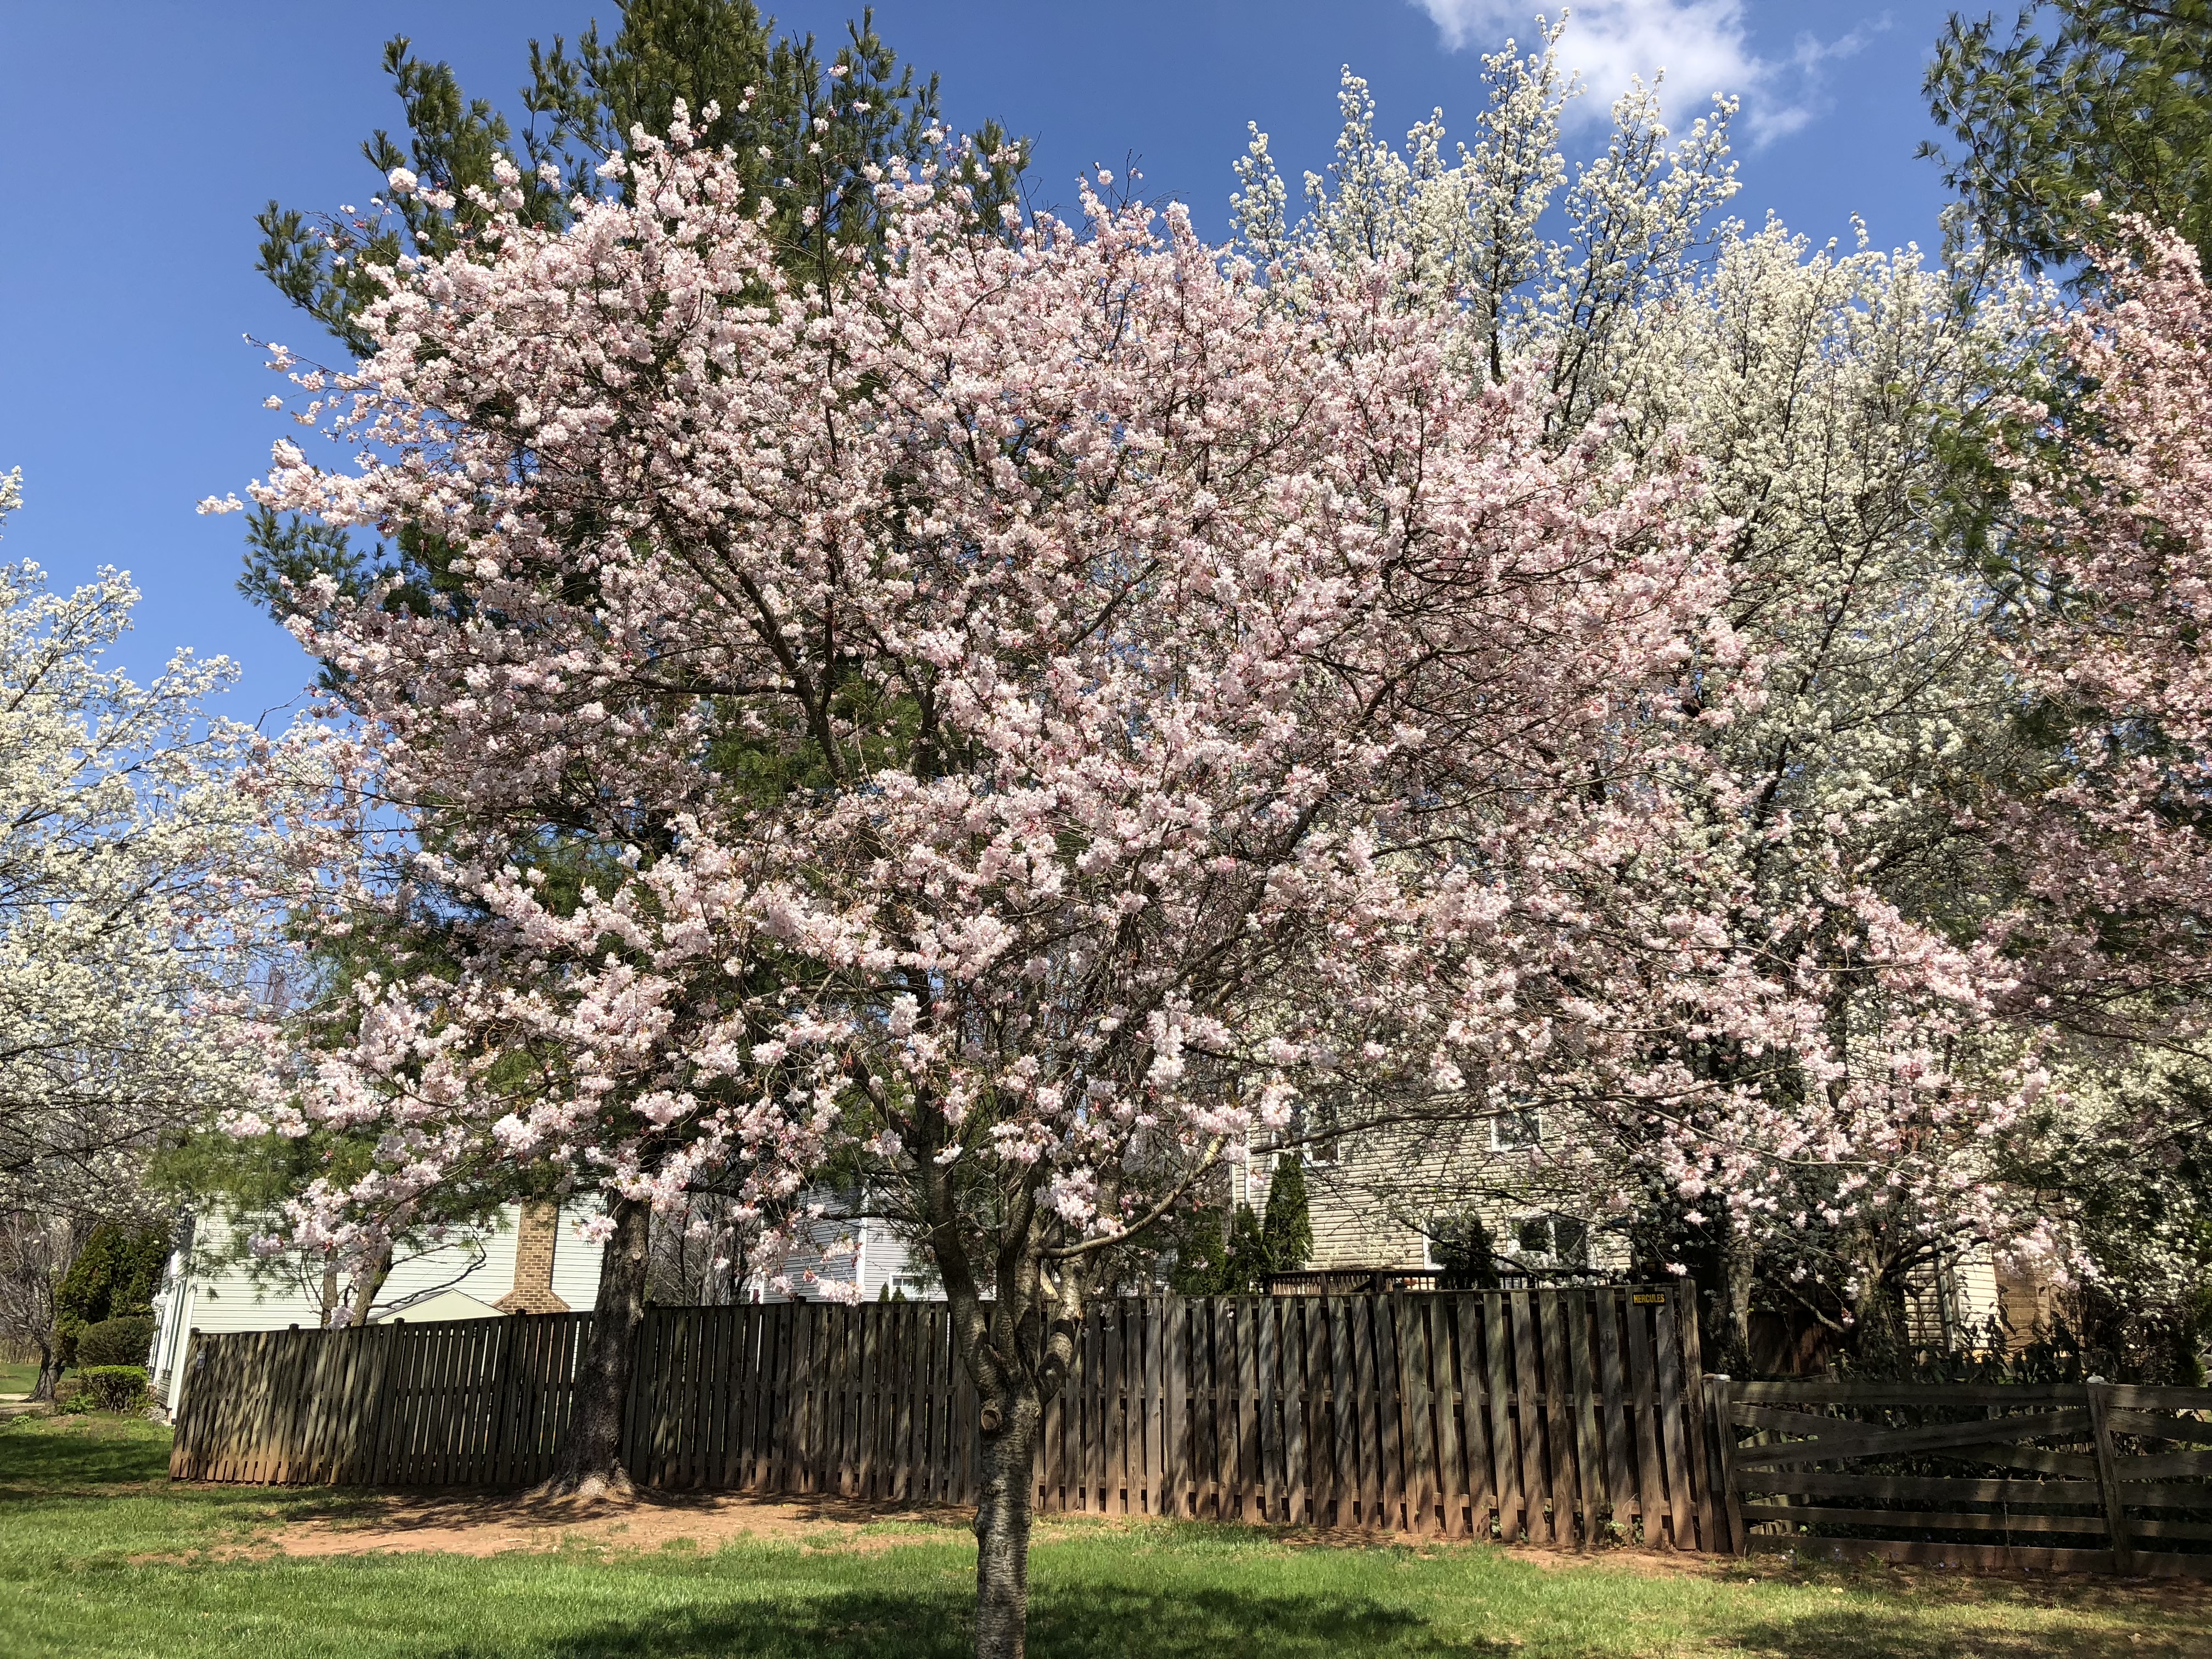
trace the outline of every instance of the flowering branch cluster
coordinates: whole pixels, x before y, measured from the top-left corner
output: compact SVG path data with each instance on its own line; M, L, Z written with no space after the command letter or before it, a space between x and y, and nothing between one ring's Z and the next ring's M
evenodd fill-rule
M246 775L254 734L204 714L204 701L234 677L229 663L179 655L149 686L99 664L125 629L138 593L125 575L108 569L71 593L54 594L34 564L0 565L0 1208L49 1216L99 1215L133 1203L146 1158L164 1133L191 1127L209 1103L242 1101L263 1060L247 1007L246 977L270 940L267 895L251 873L264 798ZM16 475L0 478L0 515L16 503Z
M1491 95L1475 144L1447 159L1440 117L1414 126L1401 153L1376 137L1366 87L1347 73L1335 170L1306 180L1309 212L1293 226L1261 134L1241 167L1240 226L1279 305L1309 307L1308 262L1376 271L1401 309L1441 320L1462 374L1545 388L1550 442L1590 445L1638 478L1698 459L1704 488L1688 507L1717 549L1724 580L1677 701L1644 712L1677 733L1646 787L1610 803L1632 822L1589 843L1610 854L1580 876L1569 923L1577 957L1485 987L1548 1018L1529 1041L1480 1024L1487 1109L1464 1114L1479 1139L1501 1113L1542 1109L1547 1145L1516 1160L1455 1159L1466 1181L1595 1199L1618 1230L1711 1238L1744 1307L1758 1254L1869 1299L1960 1238L2046 1254L2046 1230L1999 1180L2024 1110L2045 1089L2042 1035L2011 1018L2020 972L1988 924L2009 902L2002 860L1958 811L1992 781L2008 787L2028 765L2014 719L2017 694L1982 572L1949 544L1943 496L1965 430L2002 412L2054 309L2051 295L1999 267L1976 290L1911 256L1813 248L1774 222L1754 233L1713 216L1734 192L1725 102L1677 142L1659 122L1656 91L1636 86L1617 105L1607 153L1572 178L1556 146L1560 110L1577 88L1557 70L1555 30L1527 58L1510 46L1485 60ZM1644 1066L1631 1075L1580 1068L1591 1030ZM1435 1207L1435 1153L1415 1168L1390 1160Z
M2171 1034L2191 1035L2206 969L2206 789L2212 781L2212 662L2203 647L2212 544L2212 302L2193 247L2169 232L2130 222L2146 252L2140 265L2100 252L2095 256L2113 292L2069 319L2062 337L2083 391L2063 412L2036 403L2020 412L2043 425L2044 447L2012 454L2022 577L2006 653L2055 738L2050 787L2007 813L2001 833L2019 848L2035 909L2023 922L2038 963L2038 990L2094 1028L2129 1027L2149 1001L2180 1016Z
M325 471L288 445L256 499L338 524L432 526L455 550L456 594L421 610L322 592L298 607L302 639L343 678L361 726L314 738L361 811L292 842L303 869L353 871L326 898L335 914L447 895L465 945L455 970L363 985L356 1042L277 1089L260 1121L382 1125L388 1153L367 1182L315 1194L320 1225L508 1159L667 1207L703 1183L733 1191L765 1242L807 1218L807 1194L836 1175L920 1236L952 1288L1018 1311L1079 1280L1073 1265L1181 1199L1219 1149L1288 1122L1297 1091L1327 1086L1376 1103L1468 1087L1464 1063L1507 1041L1547 1042L1510 994L1523 973L1561 999L1590 885L1613 882L1668 821L1655 767L1678 749L1684 665L1733 649L1687 457L1632 470L1607 458L1607 421L1563 447L1547 440L1543 390L1458 376L1447 323L1395 307L1387 276L1306 263L1316 305L1290 313L1169 214L1164 228L1086 196L1083 227L1009 216L1002 239L974 235L963 190L928 161L883 180L896 227L889 267L824 289L785 277L742 179L682 126L608 164L629 174L629 202L580 200L566 231L534 230L499 202L470 252L400 271L366 319L380 349L351 376L298 375L360 460ZM1592 975L1572 1018L1588 1065L1624 1093L1696 1091L1699 1079L1600 1004L1625 983ZM1681 935L1654 917L1610 936L1623 962L1677 951ZM381 810L436 816L435 845L380 849Z

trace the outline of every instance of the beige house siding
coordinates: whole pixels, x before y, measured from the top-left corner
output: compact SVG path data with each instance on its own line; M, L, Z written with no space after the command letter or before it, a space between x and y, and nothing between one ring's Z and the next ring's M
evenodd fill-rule
M1308 1158L1306 1170L1315 1268L1417 1268L1433 1265L1428 1227L1441 1219L1473 1212L1482 1218L1502 1261L1516 1255L1518 1226L1522 1218L1565 1217L1588 1227L1589 1267L1626 1273L1630 1256L1625 1240L1603 1226L1595 1192L1571 1170L1546 1161L1540 1148L1494 1148L1487 1123L1477 1123L1445 1138L1434 1131L1372 1134L1346 1140L1335 1158ZM1559 1265L1547 1256L1530 1261L1534 1267Z
M1906 1292L1907 1329L1912 1342L1932 1346L1978 1348L2002 1322L2012 1326L2011 1341L2024 1346L2045 1309L2039 1304L2035 1285L2000 1271L1993 1252L1985 1247L1960 1255L1939 1271L1930 1271Z

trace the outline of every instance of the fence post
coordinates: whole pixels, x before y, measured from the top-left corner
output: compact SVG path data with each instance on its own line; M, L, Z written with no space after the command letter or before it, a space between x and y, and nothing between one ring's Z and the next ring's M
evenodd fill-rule
M176 1404L171 1414L173 1430L170 1470L171 1479L202 1479L198 1448L205 1439L197 1420L187 1413L194 1401L191 1381L196 1347L201 1334L198 1328L190 1328L177 1362ZM204 1352L197 1357L204 1364Z
M489 1395L489 1429L484 1462L489 1474L485 1484L503 1485L509 1462L511 1437L509 1420L514 1414L515 1397L518 1392L514 1359L518 1319L528 1315L509 1315L500 1328Z
M2129 1576L2134 1570L2134 1552L2126 1519L2108 1419L2111 1385L2100 1380L2089 1382L2086 1389L2094 1442L2096 1468L2116 1573Z
M1748 1553L1748 1542L1735 1470L1735 1447L1733 1417L1733 1381L1727 1374L1716 1374L1706 1376L1707 1395L1711 1409L1711 1433L1713 1437L1714 1481L1719 1488L1720 1507L1723 1514L1727 1536L1720 1541L1722 1550L1741 1556Z
M391 1319L377 1328L375 1362L368 1372L373 1380L367 1456L356 1478L363 1485L380 1484L386 1480L390 1464L388 1443L398 1413L396 1407L398 1350L404 1326L403 1320Z
M1686 1297L1684 1314L1679 1322L1685 1375L1685 1394L1689 1410L1691 1437L1700 1446L1710 1447L1713 1428L1706 1419L1708 1403L1701 1353L1697 1290L1694 1280L1684 1279L1680 1286ZM1692 1449L1685 1462L1694 1467L1702 1548L1711 1554L1729 1552L1728 1537L1718 1535L1727 1525L1724 1494L1715 1490L1711 1455Z

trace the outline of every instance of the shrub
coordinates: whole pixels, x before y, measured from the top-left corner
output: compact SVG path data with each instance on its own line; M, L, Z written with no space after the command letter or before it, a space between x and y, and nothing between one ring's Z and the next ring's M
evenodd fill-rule
M148 1373L143 1366L112 1364L82 1367L75 1376L78 1385L71 1402L78 1410L93 1409L120 1413L138 1410L145 1406L148 1392Z
M55 1291L55 1326L64 1364L84 1363L76 1351L79 1340L90 1327L118 1316L149 1316L170 1251L167 1233L155 1227L132 1231L111 1223L95 1228Z
M1442 1274L1437 1288L1447 1290L1494 1289L1501 1284L1492 1238L1480 1214L1471 1210L1438 1224L1434 1234L1433 1255Z
M81 1368L142 1367L147 1360L156 1323L150 1316L131 1316L110 1318L88 1325L78 1336L76 1357Z
M1170 1288L1177 1294L1186 1296L1220 1295L1227 1271L1226 1217L1218 1209L1207 1206L1193 1209L1184 1221L1176 1241L1176 1258L1170 1275Z

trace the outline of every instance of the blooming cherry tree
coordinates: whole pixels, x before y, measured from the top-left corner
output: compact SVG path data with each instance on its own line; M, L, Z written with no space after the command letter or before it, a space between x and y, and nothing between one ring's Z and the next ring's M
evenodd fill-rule
M2023 1005L2068 1036L2076 1056L2027 1177L2042 1185L2097 1252L2097 1271L2119 1291L2121 1326L2172 1334L2153 1346L2191 1355L2201 1338L2208 1059L2206 790L2212 764L2203 623L2212 554L2212 302L2195 248L2167 230L2123 219L2110 227L2137 252L2094 251L2102 295L2067 322L2061 336L2073 376L2063 394L2018 410L2033 434L2009 457L2018 529L2009 544L2016 580L2002 613L2004 651L2021 681L2022 723L2039 739L2032 786L1990 804L1981 823L2016 873L2020 901L1996 920L2021 969Z
M737 1194L762 1249L795 1234L828 1182L909 1231L941 1276L981 1413L978 1652L1020 1651L1035 1433L1071 1362L1080 1316L1124 1250L1258 1129L1284 1129L1305 1088L1376 1103L1462 1084L1449 1052L1518 1018L1500 977L1575 927L1561 874L1618 863L1638 839L1646 701L1677 684L1718 591L1703 532L1684 526L1694 467L1615 468L1597 441L1547 444L1541 392L1452 375L1448 329L1394 305L1390 283L1313 259L1302 277L1325 302L1290 312L1188 229L1086 198L1081 226L1041 218L984 239L939 161L891 173L892 259L823 289L785 278L738 172L674 135L633 146L627 200L583 203L558 234L496 213L468 254L398 270L364 319L380 349L350 374L298 376L356 462L324 469L288 445L256 498L337 524L432 526L456 550L457 597L421 611L317 594L296 625L363 718L309 737L344 783L322 833L294 837L333 919L449 894L458 965L364 988L355 1041L307 1076L276 1077L260 1121L381 1125L387 1152L366 1181L317 1193L307 1227L352 1228L471 1169L530 1165L624 1206L676 1207L703 1183ZM436 802L436 845L377 847L398 813ZM618 1366L629 1333L605 1316L595 1346ZM1619 805L1584 811L1594 776L1617 781Z
M2069 320L2063 343L2083 390L2075 406L2057 414L2038 404L2021 412L2045 422L2045 446L2014 456L2025 581L2008 654L2063 737L2052 785L2010 828L2028 860L2028 885L2042 909L2035 937L2044 994L2074 1001L2076 1017L2097 1027L2099 1001L2124 1026L2135 998L2202 990L2204 973L2205 788L2212 778L2212 665L2202 641L2212 550L2212 301L2193 248L2172 234L2138 223L2124 226L2142 245L2141 263L2100 252L2113 293Z

